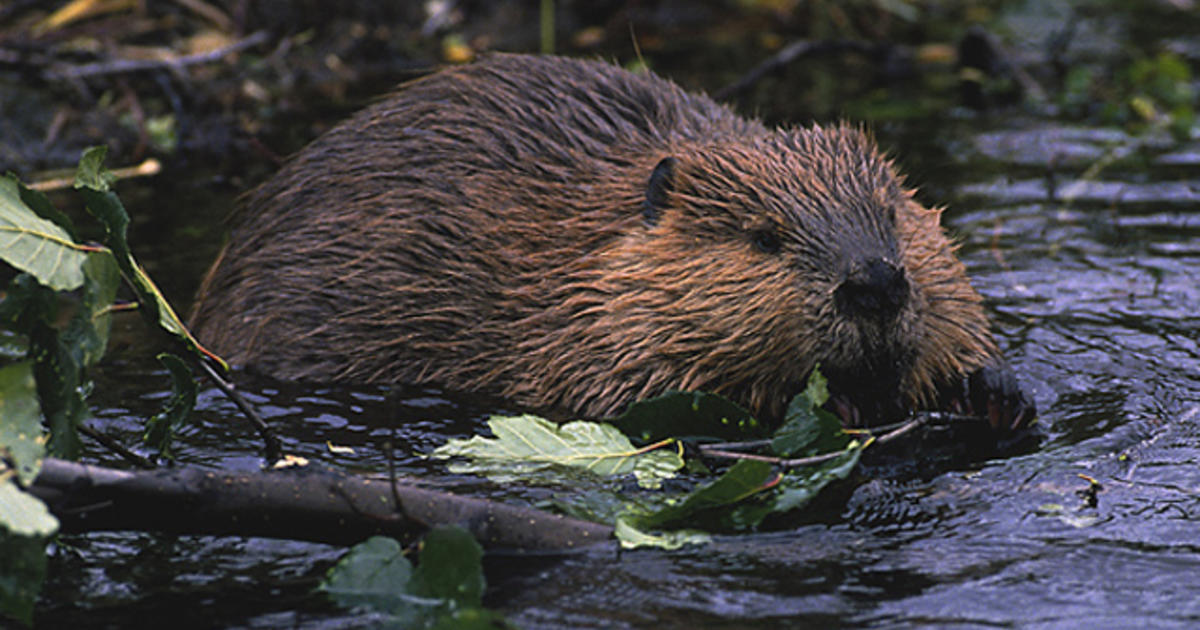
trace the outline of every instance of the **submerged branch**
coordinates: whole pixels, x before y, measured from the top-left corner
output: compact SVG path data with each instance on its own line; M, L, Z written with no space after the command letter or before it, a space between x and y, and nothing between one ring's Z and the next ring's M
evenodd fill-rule
M610 526L549 514L541 511L378 480L359 478L306 466L254 472L235 472L187 467L165 470L129 472L48 458L30 491L48 504L64 532L107 530L155 531L178 534L256 536L349 545L378 534L409 541L438 524L458 524L467 528L484 547L536 551L566 551L608 541L614 532Z

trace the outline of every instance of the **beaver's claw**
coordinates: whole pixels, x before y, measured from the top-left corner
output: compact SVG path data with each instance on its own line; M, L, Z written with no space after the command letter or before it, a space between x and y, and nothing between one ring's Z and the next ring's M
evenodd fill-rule
M1036 405L1033 399L1021 386L1013 370L1005 363L999 362L984 366L966 377L963 384L967 413L985 418L994 430L1002 432L1016 431L1028 425L1036 417Z

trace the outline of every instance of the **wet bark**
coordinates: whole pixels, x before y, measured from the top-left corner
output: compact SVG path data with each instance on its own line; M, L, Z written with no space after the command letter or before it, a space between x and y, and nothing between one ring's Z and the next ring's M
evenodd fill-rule
M377 533L410 542L434 525L457 524L467 528L485 548L533 551L567 551L611 540L612 527L554 515L542 511L425 489L401 483L354 477L310 466L251 472L233 472L192 467L130 472L47 458L31 492L44 500L61 523L61 531L128 530L182 534L256 536L350 545Z

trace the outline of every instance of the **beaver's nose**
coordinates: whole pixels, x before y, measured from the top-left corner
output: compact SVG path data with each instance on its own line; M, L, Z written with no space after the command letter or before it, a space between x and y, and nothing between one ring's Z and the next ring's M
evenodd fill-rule
M904 269L886 260L877 257L868 259L854 266L835 291L835 302L840 310L848 314L888 321L895 317L908 301L909 285Z

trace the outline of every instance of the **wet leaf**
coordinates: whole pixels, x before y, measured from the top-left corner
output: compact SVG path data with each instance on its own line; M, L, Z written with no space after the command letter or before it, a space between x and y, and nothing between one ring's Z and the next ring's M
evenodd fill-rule
M34 371L41 408L50 434L48 449L50 455L66 459L77 459L81 448L78 427L88 415L83 389L83 367L80 361L81 356L76 347L67 344L58 332L45 324L38 322L30 333L31 355L35 360Z
M45 548L48 539L13 535L0 529L0 558L5 559L0 564L0 620L7 618L14 619L27 626L31 626L33 609L46 574L46 555Z
M148 421L143 439L146 444L157 451L160 457L171 458L171 443L177 430L186 423L195 405L198 389L193 373L184 360L170 353L162 353L156 357L169 370L172 386L172 393L165 403L163 409Z
M815 466L791 469L782 479L772 502L772 512L785 512L803 508L827 486L836 481L847 479L858 463L862 452L862 447L856 444L841 455L824 463Z
M82 266L88 256L85 250L74 242L68 232L52 221L42 218L23 201L17 180L11 175L0 178L0 258L14 267L32 275L42 284L55 290L64 291L76 289L84 283Z
M22 485L27 486L36 478L45 454L45 439L41 424L41 414L31 362L25 361L0 367L0 457L15 464L17 477Z
M422 542L416 570L403 555L400 545L390 538L373 537L355 547L332 569L320 587L341 606L382 613L384 627L480 628L501 628L510 627L501 615L481 608L485 583L482 570L482 548L465 529L457 526L432 528Z
M75 186L83 194L88 211L105 226L107 246L113 251L115 260L121 272L134 289L147 320L172 336L189 352L202 359L206 357L219 362L222 366L227 367L220 358L200 346L157 287L134 258L128 246L126 235L129 217L118 197L110 189L113 178L112 174L102 168L106 147L92 147L84 152L76 175Z
M372 610L391 612L405 606L406 592L412 573L412 565L404 556L400 544L391 538L375 536L353 547L328 573L320 587L338 604L348 608L364 608Z
M626 518L619 518L616 522L614 533L622 548L629 549L649 547L671 550L677 549L690 544L705 544L711 541L711 537L708 533L696 530L677 530L660 534L653 534L640 530Z
M444 458L454 456L468 457L473 461L468 465L459 465L452 468L457 472L473 472L485 474L514 474L514 465L525 472L535 471L553 465L572 467L603 475L635 474L641 482L653 485L656 480L672 476L684 463L677 450L662 448L644 452L636 448L619 430L609 424L580 421L557 425L536 415L494 416L487 422L496 438L476 436L467 440L453 439L433 452L434 457Z
M625 412L609 421L628 435L641 442L651 442L669 438L683 438L691 436L703 436L726 440L743 440L766 436L766 432L750 412L721 396L702 392L670 392L661 396L633 403Z
M649 514L631 517L630 524L640 529L664 529L677 524L682 524L700 513L732 505L771 487L780 478L769 463L750 460L740 460L715 481L694 491L675 504Z
M417 567L413 575L412 593L418 596L450 601L455 609L479 608L482 604L482 596L485 586L481 563L483 554L482 548L469 532L460 527L439 527L431 530L422 541Z
M844 432L842 424L838 418L821 407L829 398L826 380L818 370L814 370L805 389L790 402L782 425L771 439L772 452L782 457L790 457L796 455L810 455L841 450L847 446L852 439Z
M48 537L57 531L59 523L41 500L19 488L13 481L0 481L0 525L10 534L27 537Z
M67 345L76 349L77 361L84 366L94 365L105 353L111 327L111 310L120 282L120 273L110 251L90 253L83 267L85 275L80 307L75 314L62 334Z
M739 506L730 516L731 521L739 528L745 529L758 527L767 516L778 514L783 514L804 508L828 486L833 483L847 478L857 465L861 454L861 447L856 444L840 456L822 464L810 467L790 469L783 477L775 490L767 501Z
M32 189L17 181L21 200L41 218L51 221L67 232L71 240L75 242L79 241L75 229L73 221L50 202L46 195L40 191Z

